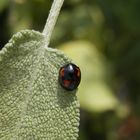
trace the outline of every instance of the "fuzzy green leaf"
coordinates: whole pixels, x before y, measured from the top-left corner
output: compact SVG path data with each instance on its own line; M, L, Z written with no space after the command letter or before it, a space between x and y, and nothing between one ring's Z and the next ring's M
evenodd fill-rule
M0 53L0 139L3 140L76 140L78 135L79 115L79 104L76 97L75 92L77 91L67 91L60 86L58 80L59 69L65 64L69 63L72 61L58 50L49 48L45 46L45 37L40 33L35 31L25 30L15 34L9 42Z

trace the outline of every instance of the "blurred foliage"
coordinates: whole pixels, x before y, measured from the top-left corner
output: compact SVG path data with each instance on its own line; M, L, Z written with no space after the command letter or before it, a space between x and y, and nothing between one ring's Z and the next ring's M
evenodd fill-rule
M52 37L51 43L50 45L63 50L80 66L82 73L82 81L79 90L78 95L81 105L81 112L80 135L79 140L91 140L95 139L102 140L139 140L140 138L140 93L140 18L140 0L130 0L124 1L120 0L116 1L106 0L107 1L97 0L67 0L65 2ZM33 29L42 31L44 25L51 5L52 0L0 0L0 47L2 48L4 45L11 37L14 33L22 29Z
M62 46L58 48L61 49L71 58L76 61L73 63L75 63L80 67L82 75L82 78L81 83L79 87L78 96L80 101L81 107L85 109L86 110L96 112L101 112L106 111L110 109L115 109L117 105L117 101L114 96L113 93L113 91L111 91L110 84L110 78L111 74L110 69L107 68L108 64L107 63L103 57L98 51L95 46L85 41L74 41L62 45Z

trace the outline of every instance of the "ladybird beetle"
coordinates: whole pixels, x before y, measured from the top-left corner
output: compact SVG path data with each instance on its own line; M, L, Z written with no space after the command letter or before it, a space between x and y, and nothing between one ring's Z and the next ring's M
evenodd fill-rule
M75 90L78 86L80 82L81 78L81 72L79 68L80 67L78 67L74 64L70 63L68 64L67 64L60 68L59 75L59 82L61 86L65 89L69 91Z

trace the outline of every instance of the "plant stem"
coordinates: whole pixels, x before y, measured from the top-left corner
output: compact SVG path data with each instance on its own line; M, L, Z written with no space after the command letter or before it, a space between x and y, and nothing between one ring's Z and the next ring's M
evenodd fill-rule
M47 45L46 43L47 47L49 45L51 36L55 25L59 14L60 12L60 10L63 4L64 0L54 0L50 11L49 15L47 19L47 21L44 28L43 33L46 37L46 40L45 38Z

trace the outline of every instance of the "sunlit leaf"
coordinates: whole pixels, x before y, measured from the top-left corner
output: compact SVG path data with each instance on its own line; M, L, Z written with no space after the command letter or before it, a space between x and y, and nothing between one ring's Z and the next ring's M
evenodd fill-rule
M107 84L107 76L109 76L107 70L108 70L104 58L98 51L95 46L88 42L84 41L74 41L76 42L71 42L63 45L59 48L61 49L69 56L80 66L82 74L82 81L80 85L78 93L81 106L83 108L90 111L94 111L101 112L115 108L117 104L117 100L115 97L111 88L112 87ZM111 77L111 73L110 71L110 75Z

